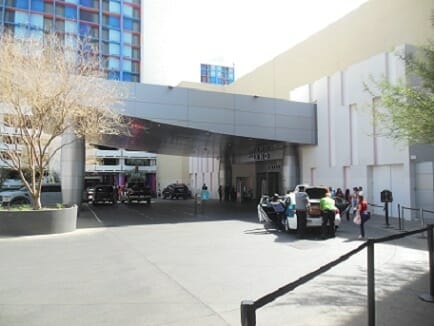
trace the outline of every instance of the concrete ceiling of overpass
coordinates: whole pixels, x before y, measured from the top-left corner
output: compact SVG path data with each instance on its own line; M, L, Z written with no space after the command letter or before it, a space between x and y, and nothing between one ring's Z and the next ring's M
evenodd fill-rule
M265 146L271 144L277 145L278 141L251 138L220 134L214 133L209 131L158 123L148 120L132 118L129 127L130 135L103 135L97 144L117 148L121 148L130 150L145 151L152 153L183 156L210 157L218 158L222 157L226 151L234 151L240 154L247 153L257 146Z

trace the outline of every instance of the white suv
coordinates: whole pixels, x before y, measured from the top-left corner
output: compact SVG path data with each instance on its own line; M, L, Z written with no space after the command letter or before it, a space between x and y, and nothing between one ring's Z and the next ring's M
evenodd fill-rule
M31 204L32 199L26 187L23 187L17 190L0 192L0 202L2 206L11 206L16 205ZM50 205L54 205L58 203L62 203L62 199L61 188L60 184L43 184L41 190L41 203L43 206Z

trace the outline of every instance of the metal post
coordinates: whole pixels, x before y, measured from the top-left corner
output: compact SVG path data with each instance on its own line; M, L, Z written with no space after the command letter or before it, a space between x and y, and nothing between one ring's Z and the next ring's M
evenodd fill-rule
M384 203L385 207L384 206L385 214L385 218L386 226L389 227L389 217L388 206L388 202L386 202Z
M429 264L429 281L430 293L426 294L422 294L418 296L420 299L427 302L434 303L434 252L433 233L433 229L434 225L430 224L428 227L428 238L427 236L428 242Z
M422 208L419 209L419 214L421 221L421 228L424 228L425 224L424 217L424 213ZM423 232L420 234L420 238L425 238L425 232Z
M424 228L424 221L423 210L421 207L419 210L419 214L421 221L421 228Z
M402 224L402 230L405 231L405 227L404 225L405 221L404 212L404 206L401 206L401 210Z
M399 230L401 230L401 213L400 204L396 205L398 206L398 220Z
M374 254L374 241L371 239L369 239L367 245L367 258L368 280L368 292L367 290L368 298L368 326L375 326L375 277Z
M196 217L197 213L197 208L198 204L197 199L198 195L197 197L197 193L195 193L194 202L194 214Z
M256 324L256 319L255 310L256 310L255 306L254 301L248 300L243 300L241 303L241 325L244 326L255 326Z

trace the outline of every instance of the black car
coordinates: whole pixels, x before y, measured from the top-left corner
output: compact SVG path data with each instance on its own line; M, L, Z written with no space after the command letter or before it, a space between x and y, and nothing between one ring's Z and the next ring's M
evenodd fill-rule
M144 201L148 204L151 204L151 199L153 195L151 189L148 185L146 185L144 180L140 179L133 179L129 181L128 182L126 186L126 198L125 196L126 203L131 204L129 203L135 202L139 203Z
M93 196L92 200L93 204L108 203L113 205L113 204L117 203L117 188L112 185L97 185L92 189L94 189Z
M191 198L191 192L188 187L184 184L171 184L164 188L162 194L163 199L167 199L168 198L173 199L177 199L181 198L186 199Z

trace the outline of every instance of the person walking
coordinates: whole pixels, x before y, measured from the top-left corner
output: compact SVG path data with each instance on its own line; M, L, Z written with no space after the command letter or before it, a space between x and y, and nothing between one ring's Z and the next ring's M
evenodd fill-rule
M344 198L344 194L341 188L337 188L335 195L335 197L337 197Z
M295 193L295 207L297 219L297 232L299 237L304 237L306 229L307 219L307 211L309 207L309 197L307 193L305 192L305 188L304 186L300 186L298 191L296 192Z
M353 191L351 195L351 210L353 217L354 217L357 210L358 200L358 189L357 187L353 187Z
M219 185L218 190L219 200L220 204L222 202L223 190L222 185Z
M335 223L334 225L336 210L335 202L331 195L329 191L327 191L324 197L320 199L320 208L322 217L321 234L321 238L326 240L327 236L335 237Z
M358 200L357 210L356 215L357 213L360 217L360 233L359 238L361 239L365 238L365 232L364 225L366 222L370 217L370 213L368 210L368 204L363 195L359 195Z
M347 188L345 191L344 197L348 204L347 208L345 210L346 220L349 221L350 219L350 212L352 207L351 200L351 194L350 189Z

